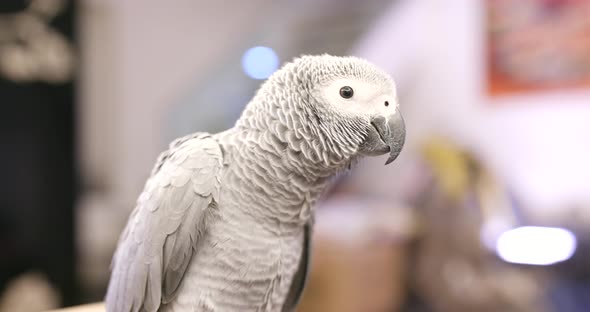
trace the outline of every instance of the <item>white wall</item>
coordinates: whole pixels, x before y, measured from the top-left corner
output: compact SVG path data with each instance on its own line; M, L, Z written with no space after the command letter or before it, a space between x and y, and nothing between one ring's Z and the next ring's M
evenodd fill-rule
M223 1L213 2L182 0L171 5L165 2L152 0L142 1L87 0L82 3L80 22L84 70L81 79L81 152L84 173L98 185L113 185L113 192L118 192L124 197L131 193L134 198L142 186L156 156L163 148L161 137L163 130L162 116L175 97L188 87L188 82L200 79L214 63L223 58L225 51L235 45L241 36L254 28L251 19L264 13L268 0L258 0L231 6Z

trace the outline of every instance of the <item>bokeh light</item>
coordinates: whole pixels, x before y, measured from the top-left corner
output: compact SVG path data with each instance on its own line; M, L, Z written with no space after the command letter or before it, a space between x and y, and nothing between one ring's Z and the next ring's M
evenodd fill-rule
M249 49L245 52L242 58L242 64L244 71L249 77L260 80L268 78L272 73L278 69L279 61L278 57L274 50L268 47L258 46Z
M497 240L496 250L499 256L505 261L513 263L536 265L549 265L567 260L573 255L576 249L577 243L575 235L566 229L550 227L528 226L516 228L505 232Z

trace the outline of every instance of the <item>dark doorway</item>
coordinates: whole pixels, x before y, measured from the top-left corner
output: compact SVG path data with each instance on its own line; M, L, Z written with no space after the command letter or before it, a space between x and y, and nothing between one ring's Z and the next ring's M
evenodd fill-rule
M6 283L21 273L33 270L44 274L61 293L62 304L67 305L78 303L75 269L74 229L75 173L74 143L74 111L75 107L73 58L75 54L74 23L74 12L73 3L69 1L52 1L53 6L34 1L5 0L0 2L0 22L3 28L0 34L0 150L0 243L0 293L6 288Z

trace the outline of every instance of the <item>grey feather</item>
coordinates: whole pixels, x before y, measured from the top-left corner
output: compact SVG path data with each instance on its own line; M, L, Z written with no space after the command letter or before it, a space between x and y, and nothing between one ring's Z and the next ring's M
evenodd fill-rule
M313 224L312 219L304 226L304 231L303 246L301 258L286 299L282 311L285 312L291 312L295 311L298 304L301 299L305 287L307 283L311 262L311 240Z
M120 239L118 248L112 262L112 275L107 294L107 311L157 311L162 302L166 303L173 299L189 264L196 251L197 242L206 230L203 222L208 208L214 204L219 192L219 177L222 166L222 154L217 142L207 134L201 133L180 139L172 143L169 150L161 154L155 167Z

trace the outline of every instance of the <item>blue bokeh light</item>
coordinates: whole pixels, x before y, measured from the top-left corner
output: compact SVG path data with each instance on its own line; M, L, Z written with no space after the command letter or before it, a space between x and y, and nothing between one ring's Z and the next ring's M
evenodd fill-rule
M267 79L272 73L278 69L279 61L277 54L270 48L262 46L258 46L249 49L245 52L242 58L242 65L245 73L250 77L256 79Z

